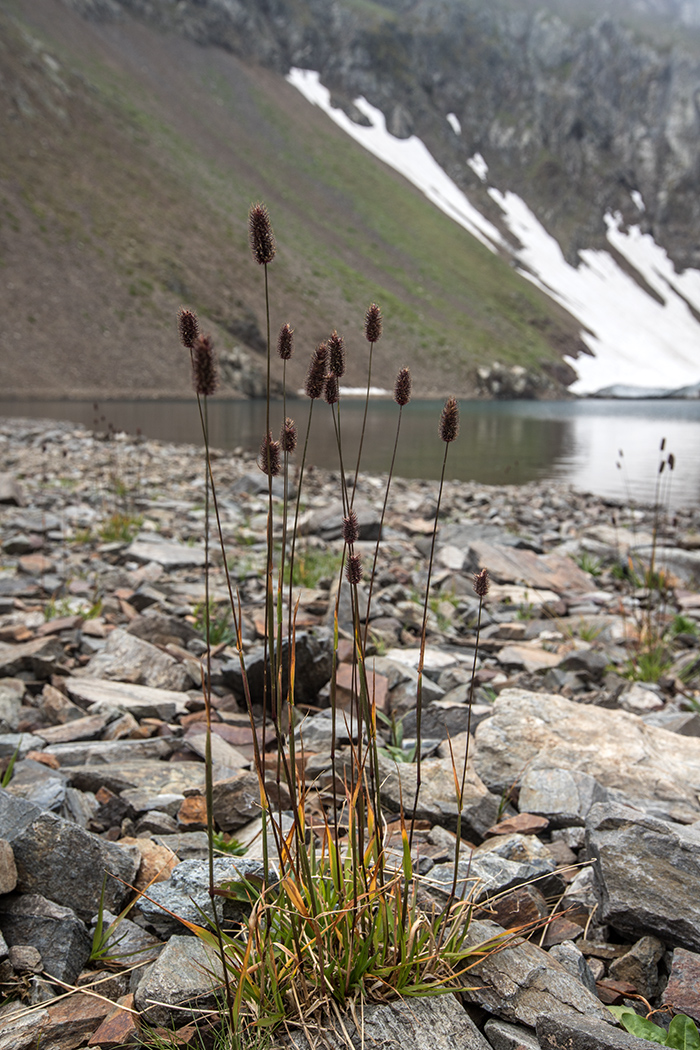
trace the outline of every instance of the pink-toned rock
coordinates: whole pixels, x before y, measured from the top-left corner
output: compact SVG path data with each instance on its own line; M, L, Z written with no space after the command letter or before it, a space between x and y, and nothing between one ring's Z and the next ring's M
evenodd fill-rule
M545 555L538 555L531 551L507 547L476 540L469 545L473 561L488 568L491 578L498 583L518 583L540 589L549 589L563 596L589 593L591 589L591 577L577 566L570 558L552 553Z
M169 877L172 871L178 863L178 857L166 846L158 844L151 839L126 837L119 840L120 847L132 845L138 849L141 855L141 863L135 881L135 886L138 891L144 889L152 882L166 881Z
M4 839L0 839L0 896L6 894L10 893L15 889L17 882L17 871L12 848L9 842Z
M700 954L677 947L673 953L673 962L670 976L664 996L664 1004L671 1006L676 1013L684 1013L700 1024Z
M134 994L128 994L119 999L114 1009L107 1015L102 1023L87 1042L89 1047L97 1046L104 1050L116 1050L139 1040L140 1026L138 1015L134 1008Z

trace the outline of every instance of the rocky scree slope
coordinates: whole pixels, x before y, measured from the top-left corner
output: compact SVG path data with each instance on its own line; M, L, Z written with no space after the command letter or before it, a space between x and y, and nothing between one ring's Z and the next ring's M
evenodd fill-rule
M663 622L683 612L683 633L665 636L669 665L657 683L630 682L620 674L634 649L634 624L651 595L624 584L615 568L648 553L654 508L631 507L632 529L611 526L612 503L549 483L516 488L450 482L441 507L423 686L424 779L412 853L422 892L443 903L454 878L456 809L450 753L463 754L468 726L476 732L471 744L457 879L478 904L469 933L471 946L512 925L550 920L532 936L477 964L463 993L469 1012L453 997L368 1007L353 1045L474 1050L631 1050L652 1047L614 1028L604 1003L664 1007L700 1019L700 909L695 889L700 873L699 515L685 508L663 528L659 557L668 573ZM196 922L211 904L207 888L201 675L204 548L201 449L90 433L63 423L15 421L0 425L0 448L11 473L0 474L0 772L18 757L0 800L0 987L12 1000L0 1006L0 1050L47 1045L65 1050L132 1045L145 1021L177 1029L180 1046L193 1040L189 1007L214 1007L207 951L163 908ZM215 451L223 527L242 606L244 645L255 701L255 727L241 707L239 660L224 634L213 655L213 815L219 832L247 845L246 856L217 856L217 882L261 871L260 814L252 743L262 721L261 632L264 628L266 483L251 457ZM370 618L376 704L402 721L406 747L416 730L416 671L426 559L435 522L437 482L395 480ZM309 473L299 555L322 554L325 574L298 590L297 679L310 811L330 813L338 780L331 773L329 699L334 608L332 565L342 546L336 478L319 470ZM400 800L415 791L416 764L381 758L388 855L401 854ZM89 958L104 869L120 877L106 884L108 922L122 909L130 890L159 877L109 940L110 969ZM358 487L359 547L370 556L379 530L383 479L361 474ZM353 678L350 606L341 593L337 703L346 703ZM476 605L470 573L486 564L493 576L476 661L476 688L470 713ZM223 569L214 557L211 582L218 623L227 604ZM56 999L57 981L102 993ZM346 762L350 735L338 741L337 762ZM582 571L584 554L599 576Z

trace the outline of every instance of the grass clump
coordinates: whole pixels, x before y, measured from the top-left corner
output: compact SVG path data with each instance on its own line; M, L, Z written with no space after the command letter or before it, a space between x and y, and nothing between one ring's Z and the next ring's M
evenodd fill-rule
M213 852L231 847L214 828L211 747L211 651L224 637L223 615L210 600L208 569L205 573L205 598L195 617L208 648L202 664L207 735L206 776L209 852L209 891L213 900L222 896L244 904L249 918L239 931L187 922L188 928L216 951L223 974L227 1047L239 1050L273 1038L277 1029L293 1023L306 1027L361 1002L442 994L456 988L471 965L501 942L467 948L471 903L457 893L457 870L445 905L422 906L411 847L422 782L421 736L423 674L436 536L432 533L422 605L416 690L416 743L412 753L402 751L402 726L394 721L391 744L384 748L377 726L383 717L376 704L371 661L370 613L381 539L371 551L359 546L359 520L354 508L369 406L373 356L383 333L383 318L377 303L366 310L367 380L363 426L356 460L348 464L343 442L341 380L345 370L345 340L335 331L312 352L304 389L309 403L306 422L299 427L287 414L286 365L293 352L293 329L283 324L277 342L283 393L282 419L273 421L271 395L273 366L269 274L277 249L266 207L255 203L249 213L249 244L262 276L267 334L267 383L266 422L257 463L267 482L267 520L264 560L264 674L254 696L246 667L240 600L234 588L220 520L216 484L209 451L208 400L216 389L217 373L211 338L200 333L196 315L183 308L179 320L181 341L189 352L205 451L205 555L209 565L210 521L216 527L229 596L230 629L240 668L245 702L253 733L254 763L260 789L262 876L214 886ZM304 744L296 722L296 616L299 586L312 587L328 577L338 582L331 590L332 612L330 703L332 732L330 790L321 796L303 777ZM331 412L337 449L341 513L339 550L299 546L299 518L312 414L323 409ZM381 788L387 759L415 761L415 796L404 800L400 813L401 847L398 859L387 851ZM395 384L396 428L380 520L380 536L389 500L403 413L411 398L411 373L401 368ZM344 610L349 607L352 671L350 701L339 707L337 683L342 597ZM436 428L444 449L435 520L437 530L449 450L459 433L459 409L455 398L448 398ZM458 809L455 863L459 854L468 753L453 756L454 789ZM484 569L474 580L479 603L477 646L488 575ZM339 747L339 719L352 728L350 749ZM290 473L298 447L300 460L294 469L295 499L291 495ZM280 479L281 500L273 499L273 479ZM262 744L258 737L258 716L262 715Z
M143 523L143 518L122 512L114 512L102 525L98 531L99 538L105 543L117 542L128 543L135 537Z

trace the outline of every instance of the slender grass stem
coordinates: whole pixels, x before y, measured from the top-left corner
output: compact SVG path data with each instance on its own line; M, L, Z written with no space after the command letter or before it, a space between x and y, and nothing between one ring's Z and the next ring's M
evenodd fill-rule
M367 388L365 400L363 419L354 478L352 495L350 501L350 507L353 508L354 504L360 467L367 420L369 402L370 398L373 352L375 343L370 341Z
M443 491L449 443L446 443L444 453L439 486L435 522L431 542L422 619L419 662L417 667L418 679L417 683L416 726L416 790L413 805L411 823L409 834L409 846L412 846L415 822L421 785L422 763L422 737L421 733L422 719L422 690L426 643L428 608L439 516Z

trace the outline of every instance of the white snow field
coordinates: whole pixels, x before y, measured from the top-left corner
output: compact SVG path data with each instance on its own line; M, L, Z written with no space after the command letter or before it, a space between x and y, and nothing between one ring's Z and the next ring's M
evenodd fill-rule
M446 174L417 136L398 140L387 131L384 115L360 96L354 103L371 123L371 127L356 125L343 111L330 106L330 94L313 70L292 69L286 79L361 145L404 176L445 213L490 249L511 252L521 273L560 303L583 325L582 338L594 356L585 355L570 361L580 378L570 387L574 393L590 393L615 384L671 390L700 381L700 325L690 307L700 312L700 271L689 270L677 275L667 253L635 225L624 230L620 215L606 215L607 241L661 298L659 302L619 266L612 253L602 250L583 250L579 267L569 265L554 238L550 236L523 200L514 193L491 188L488 193L503 211L504 224L522 246L515 250ZM482 181L486 181L488 166L477 152L467 163ZM640 193L633 191L632 197L640 212L645 208Z

